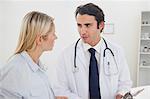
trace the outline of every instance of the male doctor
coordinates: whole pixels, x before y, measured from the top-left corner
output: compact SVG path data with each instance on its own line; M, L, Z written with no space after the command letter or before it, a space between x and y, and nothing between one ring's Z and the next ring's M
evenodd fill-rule
M64 50L62 54L59 58L60 58L57 70L58 79L58 83L56 84L59 84L54 87L54 92L57 99L60 99L59 96L65 96L69 98L67 99L121 99L124 94L129 91L131 87L131 83L129 71L124 54L121 48L117 45L110 42L101 36L101 33L104 27L104 14L102 10L96 5L92 3L87 3L89 4L82 5L76 8L75 16L77 23L78 29L81 39L77 42Z

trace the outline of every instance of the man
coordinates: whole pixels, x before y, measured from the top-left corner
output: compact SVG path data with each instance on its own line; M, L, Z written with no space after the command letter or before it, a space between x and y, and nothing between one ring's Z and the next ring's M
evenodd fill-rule
M121 99L124 94L129 91L131 87L131 83L129 71L127 63L121 48L117 45L110 42L101 37L101 33L104 27L104 14L102 10L96 5L92 3L87 3L89 4L82 5L77 8L75 13L75 17L77 22L78 29L81 39L77 41L77 42L66 49L65 49L60 58L57 70L59 86L55 86L54 91L54 92L57 97L61 96L65 96L69 99Z

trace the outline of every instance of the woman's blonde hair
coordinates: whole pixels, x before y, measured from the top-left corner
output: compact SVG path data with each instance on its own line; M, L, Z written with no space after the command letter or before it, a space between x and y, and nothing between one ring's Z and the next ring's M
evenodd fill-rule
M53 21L54 19L46 14L40 12L34 11L27 13L24 17L22 23L19 39L17 47L15 51L15 54L19 53L23 51L31 51L35 49L36 43L35 45L35 40L37 36L38 35L42 35L42 37L46 37L48 34L49 33L51 32L54 27L54 23Z

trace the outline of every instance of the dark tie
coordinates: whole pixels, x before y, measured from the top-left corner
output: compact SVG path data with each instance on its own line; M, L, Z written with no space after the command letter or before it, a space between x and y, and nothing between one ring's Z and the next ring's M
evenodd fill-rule
M100 91L99 82L99 74L98 70L97 61L95 55L95 51L97 51L93 48L90 48L89 51L91 54L90 60L89 73L89 87L90 99L101 99Z

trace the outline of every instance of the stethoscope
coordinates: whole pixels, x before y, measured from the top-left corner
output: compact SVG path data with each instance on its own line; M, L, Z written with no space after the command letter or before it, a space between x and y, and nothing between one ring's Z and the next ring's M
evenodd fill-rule
M105 75L110 76L110 75L114 75L118 74L119 71L118 68L114 53L113 52L108 46L105 39L103 38L101 39L103 39L105 44L105 48L103 54L103 64L105 71L104 69ZM106 63L104 63L105 61L106 53L108 50L111 54L113 58L115 65L116 71L112 73L111 72L111 68L110 67L111 63L108 59ZM78 42L80 41L80 37L75 44L75 46L74 50L75 48L74 53L74 70L73 71L74 73L79 71L79 68L76 64L77 48ZM105 68L106 68L105 64L106 65L107 65L108 70L107 72Z

